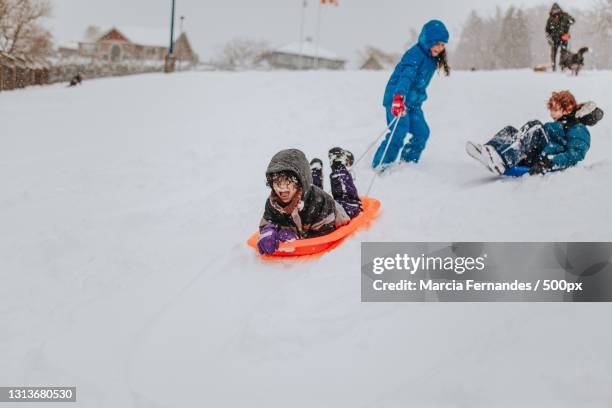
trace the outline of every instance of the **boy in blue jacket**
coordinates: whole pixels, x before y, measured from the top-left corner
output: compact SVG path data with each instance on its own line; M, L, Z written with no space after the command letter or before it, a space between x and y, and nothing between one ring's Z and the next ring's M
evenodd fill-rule
M392 140L388 140L393 132L389 132L375 153L372 165L374 169L385 167L393 163L401 152L401 160L407 162L418 162L427 142L430 131L425 119L421 106L427 98L426 90L436 70L443 70L448 77L450 72L445 46L449 39L449 34L444 24L436 19L425 24L419 36L418 43L408 50L397 65L387 84L383 100L388 125L397 120L392 128L396 125ZM404 144L407 133L413 134L408 143Z
M574 96L568 91L553 92L547 106L554 121L544 124L536 120L528 122L519 130L510 126L503 129L484 145L467 142L466 149L469 155L484 164L489 170L498 175L504 175L508 170L517 166L528 167L530 174L542 174L553 171L563 170L574 165L583 160L590 146L590 134L586 126L594 126L603 116L603 111L595 106L593 102L578 104Z

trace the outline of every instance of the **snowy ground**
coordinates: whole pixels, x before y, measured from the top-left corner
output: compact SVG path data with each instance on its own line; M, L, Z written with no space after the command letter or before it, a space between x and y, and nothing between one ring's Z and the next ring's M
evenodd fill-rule
M309 156L325 157L328 148L340 144L359 156L384 125L380 100L388 73L354 72L186 73L88 81L78 89L55 86L0 93L3 122L0 139L0 385L76 385L81 407L397 407L609 407L612 403L611 305L601 304L360 304L360 241L549 241L612 240L609 211L612 206L612 122L607 118L592 130L592 148L583 164L564 173L520 179L495 179L464 153L465 140L483 141L506 124L520 125L532 118L546 119L545 102L552 90L572 89L580 100L592 99L612 111L612 72L584 72L580 77L507 71L487 73L456 73L450 78L434 78L425 110L433 134L421 162L377 179L371 194L383 202L382 214L373 226L316 261L262 263L244 243L259 221L267 193L263 174L269 158L279 149L298 146ZM371 175L365 161L357 167L358 187L366 189Z

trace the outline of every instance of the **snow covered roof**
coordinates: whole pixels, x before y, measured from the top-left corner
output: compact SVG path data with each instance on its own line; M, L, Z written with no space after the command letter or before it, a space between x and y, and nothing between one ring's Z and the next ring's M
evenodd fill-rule
M132 42L139 45L164 47L168 45L170 40L170 34L169 29L152 28L144 27L134 27L126 26L118 27L105 27L101 29L102 36L106 35L111 29L116 29Z
M10 60L15 60L15 58L11 55L1 50L0 51L0 57L3 57Z
M76 49L78 48L79 44L77 41L69 41L65 42L59 43L57 45L57 48Z
M295 55L299 55L311 57L317 57L324 59L334 60L339 61L343 61L343 59L333 52L325 49L319 46L317 51L316 45L311 42L295 42L282 46L272 51L275 52Z

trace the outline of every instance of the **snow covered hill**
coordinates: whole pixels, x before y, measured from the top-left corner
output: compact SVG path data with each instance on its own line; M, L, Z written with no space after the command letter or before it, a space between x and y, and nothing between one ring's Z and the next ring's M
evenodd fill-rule
M376 180L371 194L383 202L377 222L319 260L262 263L244 243L257 226L268 193L263 172L271 156L281 148L296 147L325 160L327 149L339 144L360 155L384 126L381 98L388 72L345 72L180 73L88 81L75 90L57 86L1 93L0 177L0 385L76 385L81 407L186 407L191 406L350 407L540 407L609 406L612 401L611 306L600 304L360 304L360 241L611 241L612 122L607 117L591 131L592 145L586 161L564 173L518 179L496 179L464 153L465 140L484 141L506 124L520 125L533 118L547 120L546 102L552 90L571 89L580 101L593 99L609 113L612 109L612 72L583 72L580 77L522 71L456 72L449 78L434 78L424 110L433 133L419 165L405 167ZM358 188L365 191L370 181L369 157L356 167Z

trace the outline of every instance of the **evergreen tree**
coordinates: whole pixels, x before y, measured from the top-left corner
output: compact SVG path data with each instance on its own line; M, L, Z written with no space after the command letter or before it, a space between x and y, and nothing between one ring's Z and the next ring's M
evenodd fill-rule
M496 7L496 14L485 22L485 27L484 48L486 55L485 64L487 69L498 69L504 67L499 58L498 47L499 49L499 41L503 18L503 13L501 7Z
M530 45L529 34L523 12L513 7L510 7L503 18L501 31L496 52L498 59L498 66L501 68L510 68L514 69L527 67L531 65Z
M453 55L453 65L460 69L485 68L486 51L484 39L485 37L484 26L484 22L476 11L472 11L466 23L463 28L458 45Z
M532 65L531 54L531 36L524 13L520 8L516 13L515 20L514 33L515 43L517 47L515 54L516 58L515 68L521 68L529 67Z
M514 26L515 20L514 15L515 11L514 7L510 7L506 12L502 20L501 31L498 38L498 44L495 50L495 53L497 57L497 63L499 68L513 68L515 61L515 49L516 47L514 35Z
M602 0L597 7L595 11L591 16L592 22L592 26L596 43L595 48L595 52L599 63L598 66L602 68L612 68L612 0Z

